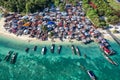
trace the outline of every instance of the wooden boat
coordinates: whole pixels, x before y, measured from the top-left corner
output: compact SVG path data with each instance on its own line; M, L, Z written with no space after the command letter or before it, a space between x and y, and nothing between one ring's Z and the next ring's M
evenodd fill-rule
M11 64L14 64L16 61L17 57L17 53L14 53L10 61Z
M80 68L86 72L88 72L86 73L90 76L91 80L97 80L97 78L93 72L94 71L87 70L86 67L81 64L80 63Z
M26 52L28 53L29 52L29 48L26 48L25 51Z
M63 46L59 45L57 51L60 55L60 52L62 47Z
M71 45L71 47L73 54L77 54L75 53L75 49L74 45Z
M116 62L111 59L108 55L104 54L104 56L106 59L107 60L112 64L117 65L118 65Z
M46 47L43 47L41 53L43 55L47 54L46 53Z
M5 61L9 61L10 58L12 53L14 52L10 51L9 51L7 55L6 55L4 59Z
M80 56L80 52L78 47L75 47L76 52L78 56Z
M54 49L55 45L53 44L52 43L51 49L51 53L54 53Z
M96 76L95 75L92 71L88 70L87 71L88 75L90 76L91 80L96 80Z
M115 54L115 51L111 50L113 49L110 49L102 44L101 43L100 47L103 52L107 55L110 55Z
M33 50L36 51L37 50L37 46L34 46Z

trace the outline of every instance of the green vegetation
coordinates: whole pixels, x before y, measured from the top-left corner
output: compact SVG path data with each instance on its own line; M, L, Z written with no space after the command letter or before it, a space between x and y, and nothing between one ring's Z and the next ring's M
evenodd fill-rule
M116 10L120 10L120 3L119 3L115 0L107 0L110 6L114 8Z
M86 13L87 17L89 17L94 25L97 27L101 27L102 28L108 25L106 25L107 23L114 24L118 24L116 23L120 22L120 10L119 12L120 7L119 3L116 2L112 0L82 0L83 2L83 8ZM64 1L60 0L0 0L0 6L1 6L8 10L9 11L14 12L27 13L31 13L42 10L47 7L51 7L49 6L54 3L56 7L59 6L61 11L64 11L65 4L67 3L71 3L72 5L76 5L76 2L81 0L62 0ZM101 19L101 17L104 17L104 19ZM110 2L107 2L108 1Z
M30 13L40 10L44 9L44 8L49 6L51 2L52 1L46 0L0 0L0 6L2 6L8 10L8 11L15 12L19 12Z
M99 27L103 28L108 25L107 24L107 23L114 24L118 24L116 23L120 22L120 17L119 19L120 15L119 11L117 11L110 6L107 2L104 1L106 0L83 0L83 7L86 12L86 14L91 20L96 27ZM101 17L107 18L105 19L101 19Z

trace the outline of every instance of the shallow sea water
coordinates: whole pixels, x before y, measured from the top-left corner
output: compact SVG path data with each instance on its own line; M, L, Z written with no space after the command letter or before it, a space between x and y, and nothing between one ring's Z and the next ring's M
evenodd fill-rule
M55 45L55 53L52 54L50 51L50 45L48 44L46 45L47 49L47 54L45 55L41 55L41 50L44 45L37 45L38 47L37 51L33 52L33 46L34 48L35 44L29 44L21 41L17 41L7 38L0 36L0 80L90 80L89 76L88 75L84 70L80 68L80 64L84 65L87 68L85 69L91 70L93 71L97 78L97 80L120 80L120 65L118 66L113 65L108 62L103 56L102 54L103 54L99 48L99 46L94 42L90 44L86 45L82 44L75 44L75 46L78 46L80 50L82 56L73 55L69 44L68 46L67 44L62 46L62 49L60 54L57 53L57 46L59 45ZM13 52L18 52L18 55L17 60L15 64L10 64L10 62L7 62L3 60L6 55L10 50L15 51ZM112 41L109 41L112 47L116 52L118 53L110 57L114 60L119 64L120 62L120 47L115 41L111 40ZM29 53L26 53L25 50L26 47L29 47L30 49ZM87 56L86 60L83 55L86 54Z

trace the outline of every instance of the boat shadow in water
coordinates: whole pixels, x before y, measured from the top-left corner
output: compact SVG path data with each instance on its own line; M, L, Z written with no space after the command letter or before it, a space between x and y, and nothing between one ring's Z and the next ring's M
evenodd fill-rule
M9 51L5 57L4 59L5 61L9 61L13 52L14 51Z

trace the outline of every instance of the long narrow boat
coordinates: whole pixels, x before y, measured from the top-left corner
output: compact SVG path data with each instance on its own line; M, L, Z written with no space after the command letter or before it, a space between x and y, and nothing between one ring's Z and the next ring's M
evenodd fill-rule
M107 55L111 55L115 54L115 51L111 49L107 48L109 47L104 46L104 44L100 44L100 49Z
M54 53L54 49L55 45L53 43L51 46L51 53Z
M76 45L75 49L78 56L80 56L80 52L78 47Z
M97 80L97 78L93 72L89 70L86 69L86 67L80 64L80 68L86 72L88 72L86 73L90 76L91 80Z
M46 47L43 47L41 51L41 54L44 55L46 54Z
M96 76L95 75L92 71L88 70L87 71L88 75L90 76L91 80L96 80Z
M114 61L113 61L110 57L105 54L104 55L104 56L106 59L107 60L112 64L115 65L119 65Z
M33 50L36 51L37 50L37 46L34 46Z
M57 51L59 55L60 53L62 47L63 46L59 45Z
M75 49L74 45L71 45L71 47L73 54L77 54L75 53Z
M17 53L14 53L10 61L11 64L14 64L16 61L17 57Z
M5 61L9 61L10 58L12 53L14 52L10 51L9 51L7 55L6 55L4 59Z

